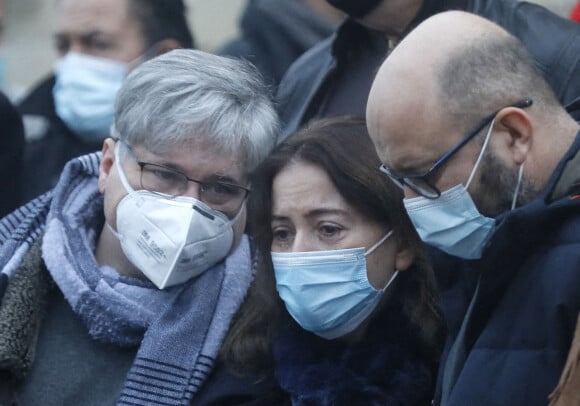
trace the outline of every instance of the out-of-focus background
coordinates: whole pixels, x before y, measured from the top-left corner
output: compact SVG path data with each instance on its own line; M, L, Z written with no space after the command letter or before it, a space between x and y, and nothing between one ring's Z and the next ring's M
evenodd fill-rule
M55 0L4 0L5 30L0 52L4 54L6 62L6 74L5 86L7 93L14 99L23 94L32 85L50 71L56 56L53 46L52 34L54 26L54 8ZM238 21L247 0L186 0L189 10L190 25L194 33L198 48L212 52L227 40L235 36L238 31ZM541 4L559 14L567 17L576 0L532 0Z

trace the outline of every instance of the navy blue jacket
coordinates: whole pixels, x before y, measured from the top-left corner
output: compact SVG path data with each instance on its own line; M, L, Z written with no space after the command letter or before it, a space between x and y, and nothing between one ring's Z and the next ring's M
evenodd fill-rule
M431 15L446 10L462 10L479 15L496 23L521 40L535 59L537 65L561 102L566 105L580 95L580 24L565 19L538 5L514 0L425 0L422 8L409 30ZM374 75L387 51L376 46L377 33L367 29L348 19L334 35L309 50L291 65L281 82L277 95L282 125L279 141L312 119L326 116L325 106L328 98L334 96L337 87L346 87L345 83L336 81L337 76L348 81L352 79L350 74L356 64L361 63L361 49L365 49L367 53L380 52L380 56L363 62L376 64L375 69L367 69ZM345 104L349 105L352 114L364 114L366 107L366 97L351 97L350 92L346 92ZM368 95L373 78L359 78L356 91L364 95Z
M435 404L480 406L507 405L546 405L548 396L556 386L563 368L571 343L580 307L580 132L571 149L558 166L543 194L528 204L501 216L480 261L466 261L465 273L477 268L480 275L475 292L459 331L451 332L454 343L441 367L439 386Z

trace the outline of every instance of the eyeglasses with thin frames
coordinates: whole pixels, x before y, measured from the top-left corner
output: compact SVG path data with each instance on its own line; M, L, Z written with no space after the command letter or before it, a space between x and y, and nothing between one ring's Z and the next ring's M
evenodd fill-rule
M199 200L216 210L223 212L229 217L237 212L247 197L250 192L249 188L233 183L221 181L204 181L191 178L179 171L162 165L145 162L139 160L131 148L126 142L120 141L126 148L129 153L136 162L140 168L140 187L151 192L171 197L181 196L187 191L189 182L193 182L199 185Z
M464 146L478 134L488 125L492 122L498 113L506 107L526 108L532 105L532 99L526 98L496 111L492 114L484 118L476 128L471 131L457 144L443 155L431 166L429 170L421 174L417 174L401 176L397 174L381 164L379 168L381 172L385 173L395 184L402 188L406 185L417 194L429 199L436 199L441 196L441 191L429 180L433 175L435 171L439 168Z

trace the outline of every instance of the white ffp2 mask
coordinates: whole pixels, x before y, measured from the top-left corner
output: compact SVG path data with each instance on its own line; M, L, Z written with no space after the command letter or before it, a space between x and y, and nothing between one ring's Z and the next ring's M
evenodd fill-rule
M122 250L129 260L135 266L160 289L182 283L197 276L207 270L225 257L231 248L233 241L233 233L232 224L238 220L241 210L231 221L222 213L211 208L202 202L190 197L170 197L144 190L135 191L129 184L119 162L118 144L115 151L115 159L120 178L128 193L117 205L117 230L112 232L119 238Z

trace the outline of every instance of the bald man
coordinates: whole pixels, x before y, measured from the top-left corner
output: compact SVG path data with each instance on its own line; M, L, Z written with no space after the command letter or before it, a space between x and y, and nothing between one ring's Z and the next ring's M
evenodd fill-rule
M549 394L557 384L569 349L580 304L580 127L561 105L521 42L493 23L472 14L454 11L439 14L424 21L400 43L382 65L371 88L367 110L368 128L383 164L381 170L404 189L406 209L424 242L458 259L460 270L479 277L463 319L456 329L450 322L450 349L442 362L435 404L452 405L545 405ZM447 301L445 310L450 313L459 304ZM436 262L436 271L443 271Z

